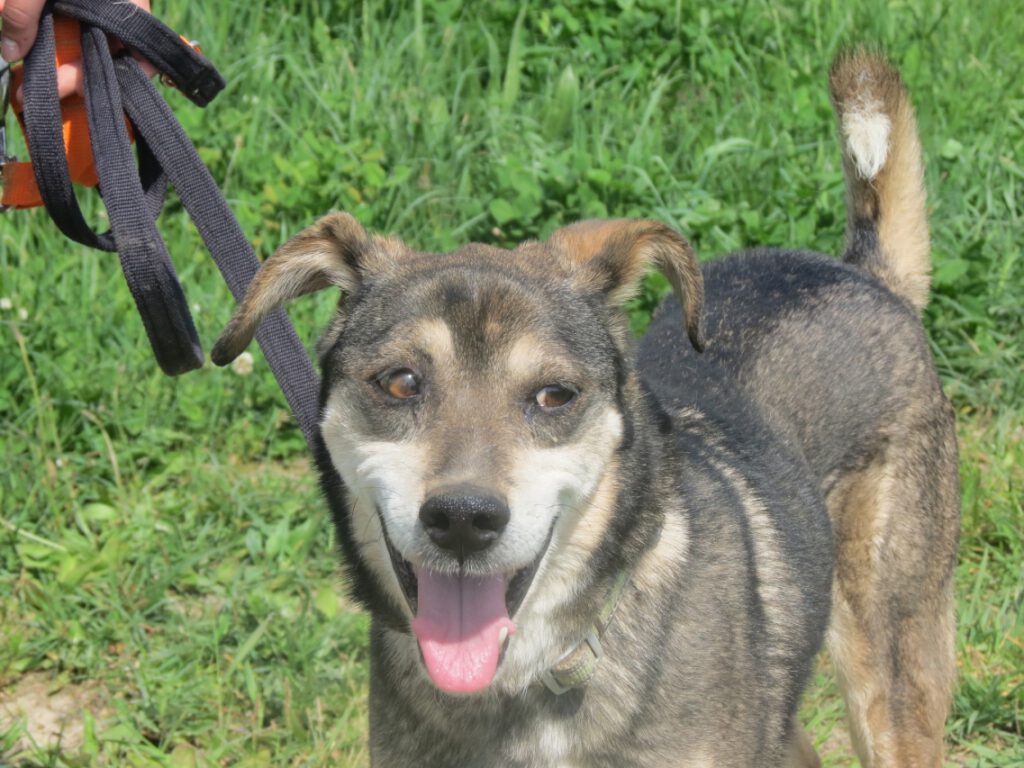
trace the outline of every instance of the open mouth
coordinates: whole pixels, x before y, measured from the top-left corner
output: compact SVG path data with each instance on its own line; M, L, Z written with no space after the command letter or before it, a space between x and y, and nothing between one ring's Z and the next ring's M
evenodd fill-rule
M544 545L532 563L509 576L502 574L475 576L461 573L447 574L414 567L394 548L384 525L384 537L394 571L415 618L412 624L428 674L437 686L445 691L461 693L475 692L487 686L494 677L509 636L516 631L511 618L521 606L549 544L554 527L553 523Z
M553 523L544 544L534 561L529 565L515 572L508 581L505 597L505 604L509 616L513 618L521 605L532 582L538 568L548 548L554 528ZM418 603L418 581L415 570L411 564L401 556L390 540L385 526L381 524L384 538L394 571L413 615L417 615Z

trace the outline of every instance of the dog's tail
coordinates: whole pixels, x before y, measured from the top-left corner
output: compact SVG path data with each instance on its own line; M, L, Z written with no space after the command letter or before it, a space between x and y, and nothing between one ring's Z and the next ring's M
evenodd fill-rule
M913 107L898 72L882 57L862 49L839 55L830 72L830 92L839 123L846 183L848 213L847 242L844 260L862 268L879 278L895 293L921 311L928 302L931 265L929 235L921 153Z

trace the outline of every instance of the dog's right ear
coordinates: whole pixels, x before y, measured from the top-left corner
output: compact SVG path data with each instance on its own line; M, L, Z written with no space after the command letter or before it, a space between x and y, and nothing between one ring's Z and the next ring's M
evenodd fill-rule
M399 241L368 234L354 217L346 213L330 213L283 244L261 267L253 279L244 298L212 350L211 357L215 364L222 366L231 362L247 347L264 316L289 299L334 286L350 293L358 284L362 275L398 248L405 249Z

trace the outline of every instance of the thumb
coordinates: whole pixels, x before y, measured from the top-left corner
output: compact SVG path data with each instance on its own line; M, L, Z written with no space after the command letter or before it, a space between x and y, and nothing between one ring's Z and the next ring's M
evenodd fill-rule
M2 42L0 42L0 55L8 62L16 61L24 57L35 41L39 18L46 0L4 0L0 5L2 9Z

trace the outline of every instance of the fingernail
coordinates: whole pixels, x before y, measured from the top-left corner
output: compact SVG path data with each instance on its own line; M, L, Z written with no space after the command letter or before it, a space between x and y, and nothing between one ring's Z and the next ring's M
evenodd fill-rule
M4 37L0 43L0 55L7 63L13 63L21 58L19 46L12 38Z

